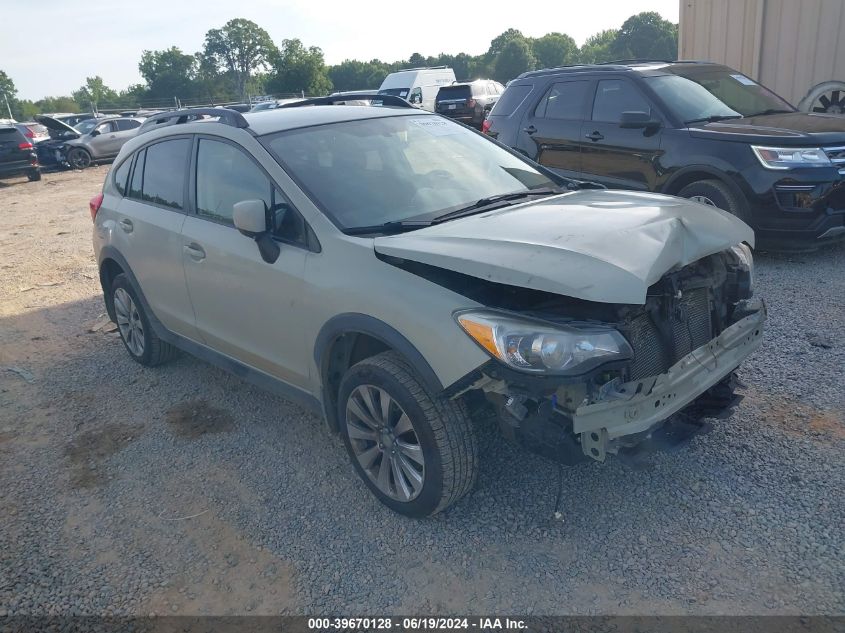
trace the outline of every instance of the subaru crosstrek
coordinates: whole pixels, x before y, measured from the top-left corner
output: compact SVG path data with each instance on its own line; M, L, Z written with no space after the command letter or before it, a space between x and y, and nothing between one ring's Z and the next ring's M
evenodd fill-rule
M177 121L131 139L122 149L99 194L91 202L94 244L106 306L132 359L146 366L157 365L181 349L319 411L330 431L341 434L355 470L376 497L397 512L419 517L443 510L472 489L479 463L474 414L495 412L506 435L563 463L631 457L642 447L692 435L689 406L730 403L733 370L760 344L766 309L752 297L752 231L736 217L718 209L678 198L646 193L615 192L560 177L485 136L445 117L420 111L396 97L372 95L380 107L331 105L333 98L313 99L252 116L214 108L161 114ZM189 121L195 113L217 118Z

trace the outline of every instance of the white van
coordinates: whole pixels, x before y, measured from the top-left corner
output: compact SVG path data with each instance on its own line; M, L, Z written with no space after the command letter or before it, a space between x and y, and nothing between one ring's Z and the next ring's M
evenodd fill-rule
M401 97L416 105L433 112L435 108L435 98L440 88L454 83L456 79L453 69L443 66L403 69L388 75L384 80L379 89L379 94L388 94Z

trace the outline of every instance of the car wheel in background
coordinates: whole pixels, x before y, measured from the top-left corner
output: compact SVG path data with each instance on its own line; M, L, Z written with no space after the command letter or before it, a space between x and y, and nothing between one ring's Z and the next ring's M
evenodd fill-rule
M75 169L84 169L90 166L92 162L92 157L87 151L81 148L72 148L67 155L67 160L71 167Z
M747 222L747 204L745 199L733 192L729 186L718 180L703 180L686 185L677 195L709 206L713 206L726 211Z
M341 431L355 470L377 498L391 509L406 516L419 517L432 515L447 508L469 492L474 484L477 470L477 446L471 422L463 402L440 398L429 393L416 377L410 365L398 354L390 351L361 361L348 370L341 383L338 402Z
M146 366L155 366L170 360L177 352L176 348L160 339L154 331L134 288L125 274L118 274L112 283L109 299L114 309L115 318L120 336L129 355L137 362Z
M28 180L31 181L40 181L41 179L41 174L40 170L36 169L27 173Z

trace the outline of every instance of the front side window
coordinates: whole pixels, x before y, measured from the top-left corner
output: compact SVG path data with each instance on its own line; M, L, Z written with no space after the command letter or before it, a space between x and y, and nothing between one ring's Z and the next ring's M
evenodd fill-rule
M116 131L116 127L114 122L107 122L100 125L95 128L100 134L104 134L111 133Z
M636 111L651 114L651 107L635 86L626 80L602 80L598 82L592 113L592 120L598 122L620 123L622 112Z
M174 139L156 143L147 147L136 163L130 195L138 197L143 201L175 209L182 209L184 198L184 180L190 145L190 139ZM141 181L137 181L141 171ZM135 195L140 188L140 196Z
M316 203L341 229L374 225L434 214L456 207L474 203L481 198L557 185L527 162L501 148L493 142L453 121L435 116L404 115L329 124L282 132L259 139Z
M417 87L410 94L408 101L413 104L418 104L422 103L422 93L421 88Z
M124 131L134 129L140 126L141 123L138 121L127 119L115 121L118 131Z
M540 102L535 110L535 116L539 118L570 120L579 120L583 118L584 103L589 85L587 80L554 83L547 94Z
M289 203L260 168L241 150L228 143L207 139L200 139L197 157L196 196L197 215L233 226L233 205L244 200L262 200L267 211L268 225L276 237L289 242L305 244L306 238L304 219Z

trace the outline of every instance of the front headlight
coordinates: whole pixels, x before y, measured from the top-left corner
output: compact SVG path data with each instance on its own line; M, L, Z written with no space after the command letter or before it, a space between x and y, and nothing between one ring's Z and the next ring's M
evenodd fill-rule
M748 293L748 297L753 296L754 286L754 267L752 250L746 243L741 243L730 248L731 250L738 260L740 269L747 273L749 281Z
M632 358L633 353L626 339L615 329L590 326L571 327L512 317L490 311L469 311L455 315L458 323L470 337L492 356L517 370L535 373L564 374L581 374L609 361Z
M786 170L799 167L831 167L832 163L822 148L784 148L752 146L754 153L765 168L775 170Z

